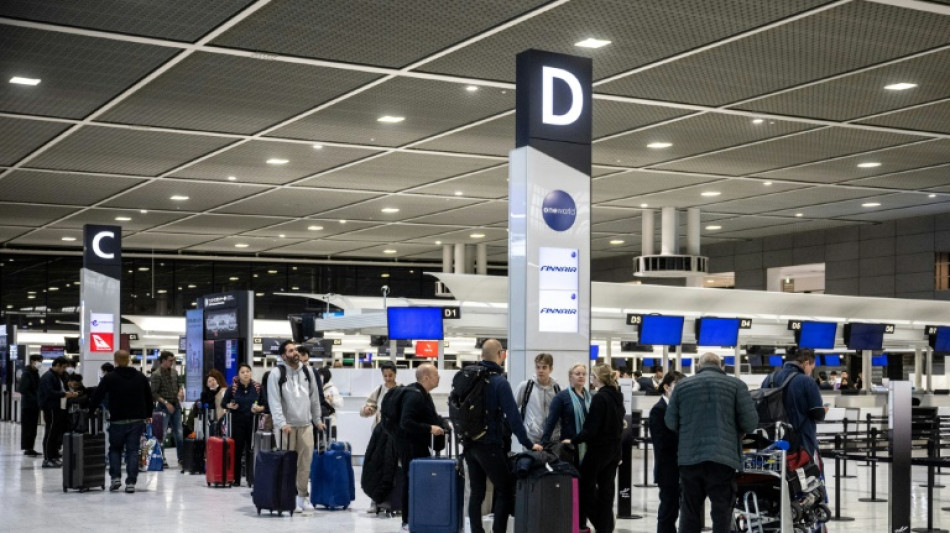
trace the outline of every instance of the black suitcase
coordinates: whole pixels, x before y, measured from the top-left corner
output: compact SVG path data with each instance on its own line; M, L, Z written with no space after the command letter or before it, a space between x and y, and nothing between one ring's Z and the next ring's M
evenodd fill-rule
M247 482L249 486L253 486L255 478L255 467L256 457L258 453L264 451L269 452L274 450L275 446L275 441L273 433L268 431L257 431L252 438L252 452L250 460L246 462L244 471L246 476Z
M70 489L76 489L83 493L91 488L98 487L104 490L106 482L106 443L105 434L101 432L102 424L99 416L88 416L88 432L71 431L65 434L63 441L63 491L66 492Z
M278 450L271 451L262 449L255 454L254 481L252 491L252 499L259 515L262 510L277 511L280 516L284 511L288 511L292 516L296 507L296 498L297 494L296 483L298 455L296 451Z
M547 474L533 475L517 480L515 502L515 520L514 529L515 533L571 533L577 531L579 520L579 506L577 490L577 479L568 474L553 472Z
M206 444L203 439L196 439L188 438L183 441L181 464L181 473L196 474L204 474L205 470L205 450Z

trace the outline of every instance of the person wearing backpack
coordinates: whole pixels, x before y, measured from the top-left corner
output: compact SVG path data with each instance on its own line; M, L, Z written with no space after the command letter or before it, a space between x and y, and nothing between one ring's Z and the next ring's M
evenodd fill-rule
M786 420L801 442L801 446L821 468L823 466L818 455L817 422L824 420L827 410L824 406L819 387L811 376L816 366L814 350L789 348L786 352L786 361L781 369L767 377L762 384L762 389L780 387L784 384L785 389L782 395ZM791 454L797 450L790 449Z
M540 442L548 415L550 406L555 396L560 390L560 386L551 376L553 368L553 356L548 353L540 353L535 358L536 378L523 381L518 388L516 397L522 419L529 437L534 442ZM554 440L559 440L555 434Z
M240 486L242 470L242 458L250 468L253 460L252 441L255 428L253 426L254 415L263 411L263 407L257 403L260 395L261 385L252 379L252 369L248 364L242 363L239 367L238 375L234 378L231 386L225 392L221 404L225 408L232 414L230 433L234 441L235 463L234 486Z
M282 437L277 439L281 449L298 452L297 467L297 512L314 511L309 496L309 479L314 446L314 422L319 431L326 429L322 422L318 381L308 366L301 364L295 344L291 341L285 341L280 344L281 361L277 363L276 374L269 377L267 385L267 399L273 422L274 430L282 433Z
M502 375L504 371L500 364L504 359L502 343L495 339L489 339L483 343L481 361L457 373L453 381L453 390L450 396L450 411L455 427L464 447L464 456L470 483L469 517L471 533L484 533L481 510L486 491L486 479L490 479L494 487L494 517L492 529L494 533L506 533L508 517L513 510L515 484L508 465L507 455L508 450L505 446L506 432L509 428L525 449L544 450L540 444L534 444L528 436L509 383Z
M399 397L393 397L399 402L398 427L396 442L403 476L402 491L402 530L408 531L410 502L409 493L410 486L409 477L411 460L430 456L429 447L433 437L444 435L444 421L435 408L430 392L438 386L440 377L437 368L428 362L418 366L415 372L416 382L402 388Z

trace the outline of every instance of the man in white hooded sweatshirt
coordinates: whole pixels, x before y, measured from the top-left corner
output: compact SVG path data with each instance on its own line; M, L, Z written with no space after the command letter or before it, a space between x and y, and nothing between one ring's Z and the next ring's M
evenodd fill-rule
M309 478L314 446L313 426L315 421L319 432L325 429L322 423L318 381L309 367L300 363L299 356L294 343L290 341L284 341L280 346L281 359L269 378L267 384L267 397L275 431L282 432L277 440L281 449L298 452L297 467L297 512L313 511L313 507L309 500Z
M526 380L519 385L516 395L516 400L528 435L532 442L540 443L546 421L548 417L549 408L554 397L560 390L560 386L551 376L553 369L553 355L546 353L539 353L535 359L536 375L534 379ZM558 439L556 430L552 438L555 443Z

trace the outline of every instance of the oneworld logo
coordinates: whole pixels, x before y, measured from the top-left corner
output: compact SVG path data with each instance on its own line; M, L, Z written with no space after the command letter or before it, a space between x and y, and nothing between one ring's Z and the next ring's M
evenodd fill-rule
M575 222L577 213L576 205L574 199L566 192L562 190L554 190L546 195L542 204L542 215L545 222L550 228L556 231L564 231L570 228Z
M547 265L543 265L539 268L541 272L553 272L574 273L578 271L577 267L569 266L559 266Z

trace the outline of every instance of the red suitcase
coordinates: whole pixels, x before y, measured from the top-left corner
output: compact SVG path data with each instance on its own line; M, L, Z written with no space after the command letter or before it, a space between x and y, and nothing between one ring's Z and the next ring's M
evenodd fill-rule
M231 487L235 481L235 451L234 440L229 437L216 436L207 438L206 445L206 480L209 486Z

